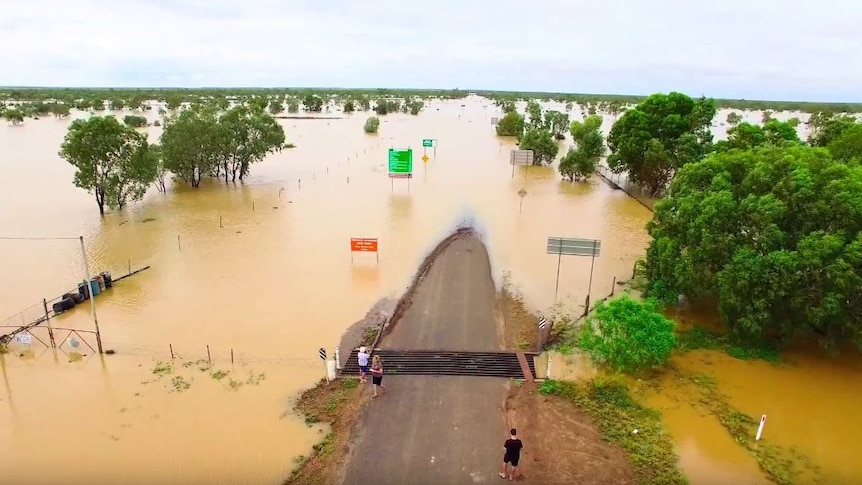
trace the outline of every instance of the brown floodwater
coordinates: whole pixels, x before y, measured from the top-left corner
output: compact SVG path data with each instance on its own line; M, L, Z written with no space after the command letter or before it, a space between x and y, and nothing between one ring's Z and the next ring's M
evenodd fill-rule
M591 299L607 296L615 279L627 279L649 240L643 227L651 214L640 204L596 178L587 183L564 183L554 168L518 168L513 178L507 155L514 143L496 138L490 118L498 115L489 101L471 98L465 101L434 101L421 116L386 115L377 136L363 134L364 113L337 120L280 120L294 148L272 155L255 167L244 185L207 181L197 190L173 183L164 195L152 189L142 202L100 218L92 196L72 185L73 168L56 155L69 120L28 120L22 127L0 126L0 237L84 237L91 272L109 270L116 276L147 265L151 268L122 282L95 302L105 347L117 355L73 357L68 340L56 353L35 341L28 348L16 343L0 360L0 460L8 483L148 483L169 478L178 483L278 483L326 429L308 426L291 412L291 400L324 373L317 348L333 349L342 333L380 298L401 294L422 257L458 224L473 224L487 243L496 281L508 272L530 306L546 312L553 306L557 258L544 253L547 236L601 238L603 254L596 260ZM799 445L826 468L850 448L847 433L825 431L851 428L840 411L860 404L856 371L842 366L750 367L724 361L713 366L722 388L760 389L761 400L739 401L739 406L750 413L769 412L768 438ZM0 241L0 272L6 281L0 300L0 325L13 325L40 315L42 298L53 298L74 287L84 270L77 240ZM698 470L738 470L742 477L752 468L738 449L726 444L722 428L687 435L676 433L685 470L697 476ZM558 299L575 308L587 296L590 259L569 257L561 261ZM806 388L814 379L819 389L817 415L800 411L802 404L764 391L759 379L787 375L775 389L807 395ZM388 147L414 147L414 179L390 181L385 174ZM89 330L94 325L87 305L51 320L54 327ZM350 237L379 237L380 255L349 253ZM783 413L805 415L805 434L781 424ZM170 349L180 356L169 376L152 373L158 362L170 362ZM439 140L426 165L421 161L423 137ZM228 377L198 370L209 349L214 369L229 372ZM840 476L862 477L862 466L848 459ZM528 191L519 211L519 189ZM161 129L147 128L154 142ZM43 328L32 336L46 339Z

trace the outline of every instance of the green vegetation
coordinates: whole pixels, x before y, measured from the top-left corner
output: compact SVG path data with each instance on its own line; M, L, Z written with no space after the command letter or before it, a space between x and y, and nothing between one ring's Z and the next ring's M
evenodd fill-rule
M123 119L124 124L130 127L135 128L146 127L148 124L146 117L135 115L126 115Z
M499 121L496 127L496 132L498 136L512 136L519 137L523 134L525 127L525 121L524 117L515 111L509 111Z
M612 153L608 158L608 165L614 172L627 172L631 181L643 187L654 196L660 194L666 187L678 169L686 164L700 159L709 151L712 141L711 126L716 110L714 102L703 98L696 101L681 93L673 92L669 94L654 94L633 108L625 112L613 126L608 137L608 145Z
M543 128L530 127L519 141L519 148L523 150L531 150L534 152L533 165L538 165L551 164L558 153L559 148L551 133Z
M598 162L605 154L606 150L604 138L601 131L602 118L595 115L590 115L583 122L575 121L571 123L570 131L576 147L570 148L568 152L561 160L558 168L561 175L571 181L586 179L595 172Z
M597 379L586 383L548 380L542 382L539 389L542 394L558 396L584 409L590 414L605 439L618 445L629 455L638 483L657 485L686 484L687 480L678 468L672 439L664 429L660 414L656 411L642 406L632 399L625 384L618 380Z
M373 134L377 133L379 129L380 121L377 116L370 116L366 121L363 128L365 133L369 134Z
M274 118L260 108L254 106L238 105L223 112L213 105L192 106L166 120L160 143L164 167L194 187L198 187L204 176L224 177L225 184L238 178L242 181L249 171L252 164L262 160L266 155L280 150L284 147L285 137L284 131Z
M718 349L723 350L732 357L743 360L751 360L758 359L773 362L780 362L780 354L776 345L768 340L743 339L733 334L728 335L710 331L702 327L694 327L688 330L678 331L677 336L677 349L684 351L700 349Z
M758 420L732 407L727 397L719 392L715 380L710 374L691 374L684 377L700 391L700 398L697 403L709 411L727 431L735 441L752 455L760 468L774 483L781 485L792 485L804 483L816 483L819 471L809 458L795 448L785 448L765 440L755 442L755 435L758 424Z
M132 128L123 125L112 116L94 116L84 120L72 121L61 147L59 155L76 168L74 179L75 185L95 195L100 214L104 215L106 205L113 209L120 209L129 201L141 200L148 186L156 179L158 162L149 150L146 135L137 132Z
M586 319L578 337L579 346L592 356L596 361L601 362L618 371L633 372L659 366L665 363L676 345L676 339L673 322L660 313L658 305L655 301L649 300L641 302L625 294L608 302L600 302Z
M645 267L649 292L655 296L683 294L693 299L717 298L719 311L731 330L748 338L778 338L787 341L795 337L817 337L827 347L846 341L862 347L862 295L857 291L862 283L862 170L856 155L848 164L834 159L828 150L793 143L776 146L768 144L754 149L713 153L701 162L689 163L678 172L668 195L657 203L648 230L653 239L647 251Z

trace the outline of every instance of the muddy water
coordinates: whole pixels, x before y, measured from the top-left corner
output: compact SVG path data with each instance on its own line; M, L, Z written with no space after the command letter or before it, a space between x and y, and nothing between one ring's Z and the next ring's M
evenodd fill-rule
M378 298L400 294L424 254L458 223L474 224L486 240L498 282L506 270L531 306L544 311L553 305L557 259L544 251L549 235L602 239L602 256L596 260L592 300L608 295L614 278L625 280L649 240L643 228L650 215L646 208L595 178L587 184L564 183L553 168L520 168L513 174L507 162L512 143L495 138L490 118L498 115L488 101L433 102L421 116L385 116L378 136L363 134L364 113L337 120L281 120L289 140L297 145L256 165L245 184L206 183L197 191L176 183L163 195L153 190L142 202L100 219L91 195L71 185L73 169L55 155L69 122L45 118L19 127L0 126L0 236L84 237L91 271L111 270L115 276L148 265L152 268L118 284L110 294L96 299L105 348L117 350L116 355L70 362L68 341L56 354L34 343L28 353L19 345L2 358L3 382L0 394L0 460L11 483L150 482L167 476L184 483L277 483L323 433L289 413L291 398L323 374L318 347L332 349L347 326L363 316ZM71 288L84 270L76 240L0 241L0 272L8 281L0 295L0 325L12 325L39 314L43 297L52 298ZM722 429L681 437L683 465L691 471L731 468L747 474L751 465L732 447L721 445ZM560 269L560 298L574 308L587 296L590 264L586 258L563 258ZM386 176L386 149L413 146L415 179L390 181ZM842 436L785 435L782 439L812 447L848 447ZM93 329L90 313L85 306L51 321L56 327ZM371 254L349 254L349 237L379 237L379 261ZM231 371L228 378L218 379L198 369L208 346L215 370ZM170 347L181 356L170 375L160 377L152 372L158 361L170 361ZM828 410L816 418L838 427L836 399L824 399ZM426 165L420 160L422 138L439 140ZM731 373L720 377L733 382L756 377ZM781 409L791 404L779 399L769 403ZM528 191L520 210L518 190ZM45 450L50 450L51 467L45 466ZM822 390L837 397L840 387ZM35 330L34 337L46 338L45 330ZM154 141L160 129L148 128Z
M490 119L494 111L483 101L431 105L423 116L393 115L385 117L378 136L366 136L361 129L367 114L336 120L282 120L289 140L297 145L258 164L245 184L225 186L215 180L194 191L177 183L164 195L152 190L142 202L100 219L91 196L71 184L73 169L55 155L69 122L51 119L29 121L22 127L0 127L0 164L7 175L0 180L0 236L84 237L91 271L111 270L115 276L149 264L151 269L119 283L110 295L97 299L97 312L106 348L117 350L117 355L70 362L68 341L56 356L34 343L29 354L19 346L4 358L4 382L0 405L0 460L17 483L124 478L125 482L142 483L169 476L186 483L212 482L216 477L231 482L276 483L290 471L293 457L307 453L321 431L288 414L291 398L323 373L317 347L333 348L342 332L381 297L400 294L423 255L458 223L475 224L489 245L497 277L509 270L532 304L541 308L553 304L557 259L544 253L547 236L602 238L604 252L596 262L593 298L609 293L613 277L625 278L648 240L642 228L649 215L641 206L597 180L587 184L564 184L552 168L519 169L513 179L507 156L512 144L495 138ZM0 306L9 326L39 313L41 297L52 298L74 286L84 269L76 240L5 241L0 241L0 270L11 282L0 296ZM588 259L563 259L560 275L560 296L583 300L587 293ZM386 176L386 149L413 146L415 179L390 181ZM266 375L262 381L233 389L206 373L180 365L207 357L207 345L216 369L231 370L230 378L244 383L250 373ZM56 327L92 329L88 308L81 307L52 321ZM379 237L379 264L372 254L349 254L349 237ZM174 373L159 379L151 372L158 361L170 361L169 346L186 360L176 362ZM420 159L422 137L439 140L426 165ZM178 376L191 385L177 390L172 379ZM52 467L44 467L44 450L50 450ZM528 190L520 213L518 190ZM160 129L149 128L153 141Z

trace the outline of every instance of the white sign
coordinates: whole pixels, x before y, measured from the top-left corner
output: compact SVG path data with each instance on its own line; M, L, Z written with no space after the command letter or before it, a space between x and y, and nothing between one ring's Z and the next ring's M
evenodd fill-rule
M25 332L16 335L16 342L23 345L30 345L32 342L32 336L29 334Z
M72 348L76 349L80 346L80 342L75 338L73 337L69 340L69 344Z

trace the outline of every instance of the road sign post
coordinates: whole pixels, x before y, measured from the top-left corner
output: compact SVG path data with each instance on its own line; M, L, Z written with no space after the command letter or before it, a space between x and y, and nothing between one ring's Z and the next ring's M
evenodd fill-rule
M435 139L424 139L422 140L423 150L423 154L425 154L428 147L432 147L433 149L433 154L436 159L436 154L437 140Z
M558 254L558 261L556 277L555 294L555 301L558 293L561 259L562 255L585 256L592 257L587 299L586 297L586 304L585 313L589 311L590 296L595 258L600 255L601 247L601 240L572 238L553 237L549 237L547 241L547 254Z
M378 238L350 238L351 262L353 262L353 253L358 252L374 252L377 257L377 262L379 263Z
M412 149L398 150L390 148L388 154L389 178L390 176L392 189L394 190L394 178L406 178L408 181L408 193L409 191L409 184L412 177L413 152Z
M523 201L527 194L527 192L524 187L523 189L522 187L517 193L520 198L519 209L519 214L520 212L521 214L522 210Z
M510 156L510 163L512 166L512 178L514 177L515 171L515 166L519 165L527 167L533 164L534 156L534 152L531 150L512 150Z

